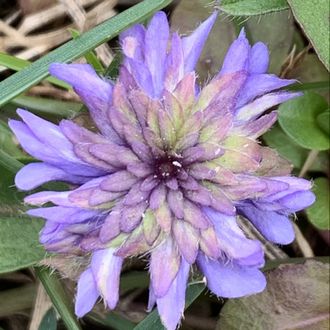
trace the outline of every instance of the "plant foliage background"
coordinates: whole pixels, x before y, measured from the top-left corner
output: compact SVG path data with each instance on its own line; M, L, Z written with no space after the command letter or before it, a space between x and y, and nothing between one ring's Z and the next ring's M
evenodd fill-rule
M157 313L146 314L145 309L148 282L144 264L139 260L133 261L126 267L121 283L121 303L114 312L106 313L100 304L83 320L76 320L72 312L72 303L74 295L74 283L62 274L76 277L70 260L52 255L47 255L38 241L38 234L43 222L24 215L23 195L14 188L13 178L19 168L32 160L20 148L8 128L7 120L15 117L15 110L18 105L55 122L66 116L88 126L89 121L85 110L68 85L53 78L47 78L49 62L88 61L102 75L115 78L120 61L117 34L135 22L147 22L152 13L165 7L174 29L184 33L190 31L211 12L215 4L222 12L212 32L198 65L198 72L201 83L217 72L228 47L243 26L251 42L262 41L269 45L271 53L270 71L286 78L295 78L300 81L292 89L303 91L305 95L279 106L279 123L263 136L263 143L275 149L292 164L295 175L313 180L317 202L304 212L297 214L296 224L297 238L289 247L266 245L268 287L263 293L245 298L221 301L205 293L205 287L197 273L187 290L185 319L181 329L328 329L329 319L329 188L329 2L325 0L222 0L220 4L204 0L195 0L95 1L60 1L63 14L53 20L51 15L43 28L29 30L28 26L36 23L32 18L45 17L45 12L58 6L56 1L12 1L0 0L0 248L0 329L142 329L162 329ZM103 10L111 8L111 19L103 18L104 22L95 27L96 21L85 27L77 13L85 15L86 22L90 11L98 7ZM63 31L70 40L62 45L50 42L42 48L39 35L46 36L43 29ZM39 44L29 44L29 40L39 40ZM32 57L33 64L21 57ZM54 266L61 270L61 275L53 270Z

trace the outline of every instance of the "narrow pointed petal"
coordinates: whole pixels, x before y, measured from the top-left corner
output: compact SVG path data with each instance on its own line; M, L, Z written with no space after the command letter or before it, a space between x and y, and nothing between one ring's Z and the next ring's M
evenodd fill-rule
M55 191L43 191L28 196L24 198L24 202L28 204L35 205L42 205L46 203L51 202L57 205L64 206L74 206L74 205L69 199L69 197L70 191L65 191L61 192Z
M11 129L19 141L24 150L25 150L31 155L36 158L52 164L53 163L59 163L62 159L55 153L53 149L45 145L39 141L33 133L28 127L27 125L20 121L10 120L8 124Z
M22 109L18 109L17 113L33 133L41 142L56 148L60 145L64 150L72 150L72 145L63 134L58 126L33 114L30 112Z
M99 236L102 243L106 243L108 242L120 234L120 222L121 214L119 210L115 209L114 208L106 218L101 228Z
M116 192L120 192L122 191L129 190L133 184L135 184L138 180L139 179L127 171L118 171L108 176L102 181L100 185L102 189L109 191Z
M149 199L150 207L152 210L156 210L157 209L165 202L167 194L167 190L164 185L160 184L162 185L158 185L152 192Z
M178 190L171 190L168 192L167 199L168 203L170 208L173 213L178 219L182 219L184 216L184 206L183 201L184 203L184 198L182 192Z
M91 264L91 267L96 284L99 292L102 297L105 301L109 309L114 309L117 304L119 296L119 285L120 275L123 259L114 255L115 249L108 249L100 250L93 253Z
M42 208L32 209L26 212L30 215L47 219L48 221L52 221L58 223L62 223L66 224L83 222L89 219L96 221L97 216L99 215L99 211L93 210L86 210L79 208L69 207L55 206L50 207L46 207Z
M200 248L203 253L210 258L216 259L220 257L221 253L220 245L214 228L212 227L214 226L210 226L205 230L201 230L200 244Z
M100 169L105 171L109 173L113 172L117 169L111 165L104 161L99 159L92 154L89 149L91 145L92 144L81 143L77 143L73 148L75 155L81 160L92 166Z
M112 85L100 78L89 64L68 64L54 63L50 65L49 70L52 75L70 84L88 107L94 121L97 125L101 132L113 141L120 141L118 136L111 126L107 118L107 114L112 98Z
M154 211L158 225L160 226L165 233L169 233L171 229L172 223L172 216L171 211L167 203L168 202L164 202L159 208Z
M185 303L185 295L186 289L189 273L190 265L182 259L179 270L176 277L168 291L163 297L157 299L157 307L161 320L163 324L167 330L175 330L177 327L183 315ZM172 307L175 306L175 308Z
M128 57L132 58L139 61L142 61L144 57L143 50L144 41L145 35L145 30L144 26L140 24L136 24L120 34L120 40L124 54Z
M184 73L184 61L183 56L182 41L178 34L179 33L172 33L171 48L169 53L167 57L166 66L167 67L164 85L167 90L172 92L176 87L178 83L182 78ZM194 89L193 92L194 94Z
M177 244L181 254L188 263L193 264L197 256L199 244L199 231L189 224L189 223L182 220L175 220L173 223L173 233L175 241Z
M241 107L252 100L256 97L278 89L287 86L296 82L296 80L292 79L281 79L276 76L272 74L254 74L249 76L243 88L240 93L238 102L237 107Z
M143 228L142 224L135 229L134 230L125 241L118 249L116 252L116 255L125 258L131 257L136 255L140 255L148 251L150 248L149 244L146 241L144 235Z
M221 71L220 70L220 75L242 71L247 71L248 67L248 59L250 50L250 46L248 41L246 37L244 29L242 29L239 36L232 44L226 54Z
M185 68L185 73L193 71L200 55L202 51L204 45L217 17L217 12L214 12L211 16L200 25L190 36L183 38L183 48Z
M147 200L149 196L150 192L148 191L143 191L145 190L141 189L141 185L139 181L138 183L134 184L126 195L125 194L124 202L123 202L125 206L133 206Z
M79 278L77 288L77 292L75 306L75 313L79 318L82 317L90 311L91 311L99 296L99 295L93 275L93 274L90 268L89 268L81 274Z
M127 58L127 61L129 65L130 69L131 72L135 79L137 83L142 89L145 93L152 97L156 94L154 89L153 82L151 74L146 65L142 62L137 61L129 58Z
M242 134L243 135L250 137L248 138L256 139L270 129L276 121L277 119L277 111L273 111L270 113L262 116L255 120L247 122L244 124L240 126L235 127L234 132L238 135Z
M150 191L151 191L156 187L157 187L159 183L159 179L154 177L154 175L151 175L146 178L145 178L141 184L141 190L147 193L149 197Z
M142 219L144 212L148 206L148 204L144 201L136 205L128 207L126 206L122 208L121 214L120 227L122 231L128 233L130 232L138 226Z
M169 37L169 27L167 18L165 12L157 12L153 17L148 26L145 36L145 61L149 70L150 71L153 83L155 95L159 97L163 89L164 79L165 60L166 58L167 45Z
M112 144L92 144L89 148L90 153L113 166L120 168L127 165L138 161L137 157L131 150L126 147Z
M160 232L160 227L157 223L157 221L153 211L149 209L145 212L145 214L143 218L143 227L144 235L145 239L150 246L154 243L158 236Z
M193 226L198 229L207 229L210 225L210 224L207 218L201 210L202 209L195 204L190 202L189 200L185 199L184 202L184 220L188 222Z
M153 173L153 171L152 167L147 165L147 164L140 162L137 161L137 162L132 163L127 166L127 170L131 173L137 177L142 178L144 178Z
M70 140L72 144L80 143L84 142L85 143L109 143L109 140L99 134L92 132L85 128L76 124L76 123L70 120L61 120L59 124L59 126L61 130L68 140Z
M255 118L263 113L268 109L274 106L287 101L288 100L296 97L301 96L301 93L280 92L274 93L267 94L236 110L236 120L241 121L247 121Z
M76 184L83 183L88 179L85 177L69 174L62 170L54 166L43 163L30 163L22 168L15 176L15 184L19 189L24 190L31 190L47 182L52 181L63 181L72 183Z
M169 236L163 243L154 249L151 253L150 265L150 269L151 283L156 297L163 297L168 291L170 287L178 272L180 264L180 257L174 245L174 243Z

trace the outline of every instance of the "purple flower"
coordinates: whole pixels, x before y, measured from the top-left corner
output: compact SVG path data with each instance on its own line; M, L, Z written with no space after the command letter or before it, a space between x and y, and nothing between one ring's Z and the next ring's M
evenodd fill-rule
M76 301L76 315L81 317L92 309L100 295L109 309L114 309L117 303L121 268L125 258L142 255L150 256L150 283L149 310L156 304L162 321L167 329L176 329L184 310L185 292L191 266L195 262L206 278L209 289L218 296L232 298L261 292L266 286L265 278L259 269L264 263L263 247L259 241L247 238L236 222L237 215L245 216L270 242L288 244L295 238L289 216L313 203L314 195L310 192L311 182L289 176L290 169L279 165L282 161L275 151L260 145L257 138L276 122L276 112L267 110L300 94L278 90L294 82L265 73L268 67L268 49L261 43L250 46L243 30L230 47L219 74L203 87L196 85L195 65L216 17L214 13L188 37L180 38L177 33L170 34L167 17L160 11L152 19L147 29L140 25L134 26L120 36L124 57L118 80L113 82L100 78L88 64L51 64L50 69L51 74L71 84L88 107L98 130L94 133L68 120L62 120L57 126L23 110L17 110L22 121L10 120L10 126L24 149L42 162L27 165L16 175L16 186L22 190L31 190L49 181L64 181L73 185L69 191L42 191L29 196L24 200L31 205L40 205L51 202L54 206L31 209L28 214L47 219L39 240L47 249L59 253L84 255L91 254L90 266L79 277Z

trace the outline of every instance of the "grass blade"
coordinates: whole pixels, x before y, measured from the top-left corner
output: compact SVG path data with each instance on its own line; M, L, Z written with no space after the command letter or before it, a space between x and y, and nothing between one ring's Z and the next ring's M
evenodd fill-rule
M18 58L14 56L10 55L0 52L0 65L15 71L20 71L28 67L31 63L32 62L22 59ZM56 78L52 77L47 77L46 80L51 83L60 87L67 89L71 89L71 86L64 82Z
M160 320L159 315L157 311L157 309L156 309L152 312L135 327L134 330L143 330L156 329L160 330L164 329L164 328ZM193 283L189 283L186 293L186 298L185 309L187 309L198 297L204 290L205 288L205 284L201 282L197 282Z
M32 112L36 114L43 115L51 115L68 118L71 118L76 115L82 110L83 104L77 102L65 101L60 101L48 98L43 98L28 96L21 95L10 101L10 103L16 107L27 109Z
M67 328L71 330L80 330L81 328L76 318L73 313L73 307L71 301L64 290L55 272L52 272L48 269L44 267L34 267L35 271L39 279L43 285L47 293L51 299L53 304L60 315Z
M96 47L117 35L129 26L143 20L154 12L168 5L173 0L145 0L119 14L87 32L83 34L79 37L66 43L30 65L21 71L14 74L0 83L0 105L4 104L48 76L48 65L55 62L70 62L82 56Z
M104 70L104 68L102 64L99 60L96 55L93 51L91 51L85 54L85 56L86 61L91 65L92 65L96 72L100 74L103 74ZM74 40L75 39L76 39L81 35L80 32L74 29L70 29L70 32Z

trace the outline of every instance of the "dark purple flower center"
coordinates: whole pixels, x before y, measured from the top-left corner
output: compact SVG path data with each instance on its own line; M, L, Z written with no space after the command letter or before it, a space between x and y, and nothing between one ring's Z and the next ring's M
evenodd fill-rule
M164 156L166 157L157 160L154 165L155 167L155 175L160 179L169 179L177 176L180 172L182 168L182 166L178 159L174 157L170 156Z

